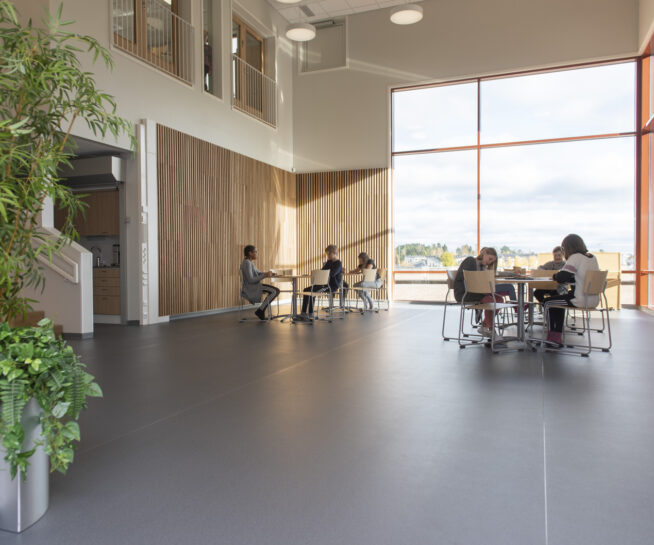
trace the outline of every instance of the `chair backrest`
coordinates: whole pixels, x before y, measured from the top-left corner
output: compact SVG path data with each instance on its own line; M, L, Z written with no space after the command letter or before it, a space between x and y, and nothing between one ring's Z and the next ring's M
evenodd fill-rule
M330 271L328 270L317 269L311 271L311 285L329 285L329 279Z
M378 271L375 269L363 269L363 282L373 282L376 280L376 276Z
M453 290L457 273L459 271L455 270L448 270L447 273L447 284L448 290Z
M383 268L378 268L377 271L382 282L382 286L386 284L386 270Z
M608 272L607 270L602 271L600 270L591 270L586 272L584 290L584 294L588 296L596 295L600 295L605 289Z
M494 293L495 287L494 270L476 271L470 271L464 270L464 281L467 294L468 293L478 293L487 294Z

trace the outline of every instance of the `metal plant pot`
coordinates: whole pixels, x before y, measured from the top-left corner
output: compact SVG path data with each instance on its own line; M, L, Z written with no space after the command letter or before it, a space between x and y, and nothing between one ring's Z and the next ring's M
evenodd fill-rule
M0 529L17 533L21 532L35 523L44 515L47 510L49 502L49 459L41 444L29 460L29 466L24 480L20 471L12 481L10 474L9 465L4 461L5 451L0 447ZM25 438L23 444L23 450L29 450L34 448L35 442L41 439L41 431L40 418L41 410L36 399L32 398L27 404L24 411L22 422L25 432Z

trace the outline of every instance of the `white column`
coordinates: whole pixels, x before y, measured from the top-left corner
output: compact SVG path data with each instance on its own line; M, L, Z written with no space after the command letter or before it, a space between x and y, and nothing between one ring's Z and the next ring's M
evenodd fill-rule
M139 145L138 157L139 201L139 223L140 275L139 290L140 312L140 324L145 325L169 321L169 316L159 316L158 230L157 185L156 122L149 120L142 120L137 126L137 137Z

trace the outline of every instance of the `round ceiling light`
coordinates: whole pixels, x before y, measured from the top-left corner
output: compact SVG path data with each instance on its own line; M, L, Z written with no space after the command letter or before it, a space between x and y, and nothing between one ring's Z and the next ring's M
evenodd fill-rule
M308 23L295 23L288 26L286 30L286 37L291 40L296 41L302 42L312 40L316 35L316 31L315 26Z
M390 19L394 23L400 25L407 25L419 22L423 17L423 9L420 5L414 4L406 4L395 7L391 11Z
M302 1L300 0L277 0L278 3L285 4L296 4Z

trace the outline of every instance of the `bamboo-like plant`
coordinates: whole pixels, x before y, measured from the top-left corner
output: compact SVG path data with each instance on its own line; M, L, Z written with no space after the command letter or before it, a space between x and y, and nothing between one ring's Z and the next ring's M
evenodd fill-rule
M31 309L31 300L23 295L26 287L43 288L44 280L38 259L40 255L52 256L77 236L72 219L82 208L82 202L60 180L57 173L62 165L68 164L75 151L68 139L75 122L84 122L96 136L129 134L134 142L131 124L116 114L116 105L113 97L97 89L92 74L82 69L79 55L91 55L95 63L99 57L109 69L113 67L109 52L93 38L66 31L70 22L62 21L62 5L55 15L46 15L43 28L36 28L31 21L21 26L13 2L0 0L0 362L0 434L13 477L18 468L25 469L31 452L20 452L24 433L20 420L25 403L30 396L36 397L44 413L41 420L45 445L51 460L51 469L65 471L72 458L72 444L80 435L75 421L85 405L86 395L101 395L100 389L68 346L55 338L50 321L44 321L34 328L11 328L8 323ZM39 229L39 216L48 197L65 212L66 220L60 237L55 241Z

